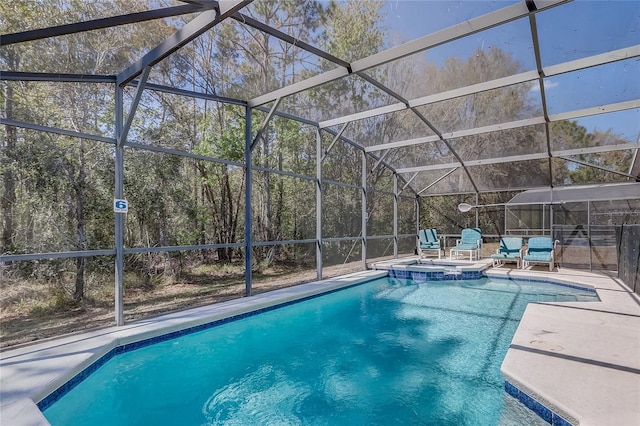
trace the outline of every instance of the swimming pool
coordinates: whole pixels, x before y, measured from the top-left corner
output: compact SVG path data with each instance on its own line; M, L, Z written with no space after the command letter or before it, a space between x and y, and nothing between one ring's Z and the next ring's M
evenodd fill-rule
M384 278L115 356L43 412L52 425L201 424L439 424L444 425L547 424L530 411L522 410L506 396L500 366L527 302L599 300L594 292L545 283L490 279L417 283L404 279Z

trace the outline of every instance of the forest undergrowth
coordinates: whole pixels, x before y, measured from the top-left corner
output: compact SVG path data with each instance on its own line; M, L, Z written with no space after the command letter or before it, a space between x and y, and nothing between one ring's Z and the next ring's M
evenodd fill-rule
M114 295L113 274L103 272L89 273L86 279L86 295L82 302L76 303L73 298L73 277L61 277L55 280L46 278L17 278L3 270L0 282L0 350L24 344L86 330L114 325ZM124 302L124 315L127 322L175 311L220 302L245 296L244 265L241 261L229 264L198 264L183 268L176 272L157 273L151 276L138 272L126 272L125 277ZM279 263L258 268L253 273L252 293L256 294L316 280L315 264L307 267L296 264ZM353 262L324 268L323 273L326 278L360 270L361 262Z

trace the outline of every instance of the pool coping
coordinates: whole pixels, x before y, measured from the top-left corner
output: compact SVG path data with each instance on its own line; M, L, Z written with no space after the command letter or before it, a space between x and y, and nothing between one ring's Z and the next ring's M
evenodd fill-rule
M549 302L528 304L501 366L501 370L505 379L505 391L553 425L598 425L637 426L640 422L640 362L640 297L632 292L621 280L599 273L558 268L552 272L542 271L546 267L534 267L527 270L496 268L484 272L488 277L523 280L537 280L552 279L557 282L594 288L601 302Z
M487 277L553 282L583 286L595 290L602 302L569 302L529 304L501 367L506 382L505 391L533 409L541 405L558 416L558 423L547 420L551 424L597 425L602 424L632 424L628 421L638 419L634 424L640 424L640 408L624 406L630 399L640 400L640 358L640 336L615 335L621 318L631 324L629 330L640 329L640 300L619 280L600 274L560 269L553 272L502 268L487 269L484 265L479 265ZM388 275L388 268L379 271L370 270L326 280L309 283L216 304L163 315L156 318L138 321L119 327L112 327L59 338L0 353L0 422L19 425L49 425L36 404L115 348L180 330L330 292ZM586 386L575 375L575 364L568 375L562 373L576 358L585 359L580 347L575 344L576 334L562 325L569 314L588 319L576 335L589 335L593 328L589 321L601 322L608 317L610 324L600 325L600 338L606 339L592 355L593 363L589 367L595 370L600 382ZM599 358L598 350L621 348L625 349L621 355L632 363L623 367L628 371L612 368L613 363ZM608 389L618 387L626 392L623 398L616 395L602 393L603 380ZM551 350L559 341L540 339L548 334L560 336L563 351ZM563 386L557 387L552 377L562 377ZM540 344L552 345L541 350ZM468 262L466 270L474 270ZM630 347L623 347L630 341Z

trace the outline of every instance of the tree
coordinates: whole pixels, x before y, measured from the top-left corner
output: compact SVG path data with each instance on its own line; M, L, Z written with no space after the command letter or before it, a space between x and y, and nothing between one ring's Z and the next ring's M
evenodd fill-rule
M602 167L598 168L583 165L569 170L569 177L573 183L613 182L628 179L624 176L613 172L617 171L623 173L628 173L628 169L633 155L631 150L625 151L613 151L594 154L583 154L578 156L578 159L586 163ZM589 140L592 146L599 146L614 145L628 143L623 137L615 133L610 129L604 132L598 131L589 134ZM612 170L611 172L601 169L602 168Z
M15 184L15 173L10 159L14 152L17 141L17 132L15 127L6 125L4 127L5 132L2 149L3 155L0 164L4 184L3 189L0 206L2 207L3 217L2 245L0 249L2 253L11 253L14 249L14 238L13 207L16 201ZM12 82L4 82L4 116L10 120L14 119L13 105L14 103L13 99L14 95ZM17 67L15 53L10 48L4 56L9 67Z
M11 249L20 252L38 248L45 251L87 250L107 235L102 224L90 223L92 217L108 207L108 201L96 196L104 191L103 182L97 177L105 175L99 170L110 163L108 149L104 144L93 145L81 138L73 139L50 134L45 136L6 125L3 152L3 251ZM79 73L109 73L131 62L133 50L120 48L131 41L139 42L143 51L149 49L143 45L149 42L139 27L119 27L118 32L123 38L104 37L108 29L64 36L3 47L0 58L3 69ZM113 124L105 123L104 118L113 117L105 106L113 104L113 92L103 85L93 84L89 86L75 83L61 84L30 82L15 83L4 82L4 107L7 118L96 134L113 131ZM113 4L86 2L75 0L44 0L27 6L18 2L3 2L0 8L0 27L3 33L22 31L26 28L41 28L66 22L81 21L110 13L113 6L120 6L123 11L139 11L147 8L142 2L133 4L118 0ZM39 235L39 247L33 247L33 228L48 218L42 206L67 205L64 221L69 233L61 231L63 238L48 238L49 230ZM85 257L76 257L74 300L80 303L84 296ZM27 198L18 199L15 195L16 187L26 184ZM30 202L29 197L36 194L42 202L37 206ZM30 172L34 169L41 171L45 176L37 176ZM24 228L25 238L17 238ZM72 243L67 235L75 235ZM21 218L18 212L26 212Z

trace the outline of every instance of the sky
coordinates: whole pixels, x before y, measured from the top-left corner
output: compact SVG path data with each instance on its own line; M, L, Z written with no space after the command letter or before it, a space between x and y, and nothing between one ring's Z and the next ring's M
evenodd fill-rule
M640 44L640 0L577 0L566 5L539 12L536 16L543 67L557 64ZM548 77L545 89L550 114L570 111L640 98L640 58L627 60L588 69L575 73ZM387 15L385 25L400 43L420 37L511 5L515 1L452 1L392 0L386 2L383 10ZM528 19L524 18L421 53L430 61L442 66L447 57L456 56L464 59L470 56L474 50L497 47L510 52L519 60L525 70L535 70L536 66ZM596 117L578 119L578 123L587 127L590 131L611 129L633 142L637 141L640 133L640 108Z

